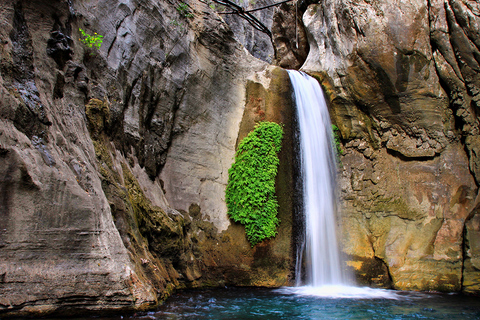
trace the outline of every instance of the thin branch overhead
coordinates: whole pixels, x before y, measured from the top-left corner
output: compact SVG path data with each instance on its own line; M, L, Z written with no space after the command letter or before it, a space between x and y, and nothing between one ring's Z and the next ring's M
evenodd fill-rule
M288 2L295 0L286 0L276 3L257 8L253 9L247 10L240 6L235 3L228 0L211 0L214 2L224 6L232 10L233 11L227 12L219 12L219 14L236 14L246 20L256 29L262 32L267 34L271 39L272 35L270 30L261 22L254 16L250 13L264 9L282 4Z

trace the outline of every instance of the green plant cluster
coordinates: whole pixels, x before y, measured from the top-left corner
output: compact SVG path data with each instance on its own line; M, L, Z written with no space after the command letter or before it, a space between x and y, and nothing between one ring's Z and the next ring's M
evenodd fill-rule
M337 155L343 155L344 152L341 146L341 141L339 132L340 132L339 128L336 125L332 124L332 128L333 136L334 141Z
M264 240L276 236L276 228L279 222L277 217L278 203L275 193L275 183L279 162L277 154L280 150L283 136L283 129L281 125L271 122L260 122L255 127L239 144L235 157L235 161L229 171L229 179L226 191L226 200L229 216L235 221L244 224L247 238L252 246Z
M96 33L96 32L92 35L86 33L83 29L79 28L79 30L82 35L83 39L79 39L86 47L91 48L95 47L99 50L103 42L103 36Z
M192 18L194 16L193 13L189 12L188 7L189 6L185 3L180 3L176 8L179 13L183 16L187 18Z

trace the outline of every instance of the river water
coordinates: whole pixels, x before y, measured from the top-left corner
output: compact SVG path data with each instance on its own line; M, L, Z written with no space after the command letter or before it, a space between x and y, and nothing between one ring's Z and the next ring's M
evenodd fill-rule
M129 319L466 319L480 319L480 298L476 298L457 295L414 293L389 291L381 290L390 294L390 298L359 299L351 298L333 298L289 293L289 289L276 289L231 288L229 289L193 291L183 292L173 295L158 311L135 316Z
M323 297L305 294L292 293L291 288L279 289L249 288L226 288L222 289L196 290L182 291L173 294L157 311L119 315L111 317L97 317L88 319L107 320L133 319L137 320L156 319L291 319L427 319L469 320L480 319L480 297L471 297L454 294L418 293L410 292L401 292L382 290L386 297L381 298L341 298Z

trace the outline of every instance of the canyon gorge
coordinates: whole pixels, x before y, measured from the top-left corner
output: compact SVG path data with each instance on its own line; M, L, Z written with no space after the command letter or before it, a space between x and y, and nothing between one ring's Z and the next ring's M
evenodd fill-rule
M333 124L337 125L341 151L338 156L339 237L346 264L360 285L403 290L480 293L480 221L478 187L480 180L480 143L478 114L480 109L480 4L467 0L332 0L287 2L257 14L259 19L272 31L272 38L253 29L246 21L222 14L226 9L209 1L142 0L2 0L0 14L0 316L152 309L177 289L226 286L278 287L294 283L296 241L301 225L298 214L298 142L294 100L287 69L299 69L315 77L324 90ZM261 120L283 124L284 135L276 184L280 222L277 236L253 246L246 240L244 227L228 219L225 192L237 145ZM80 29L103 36L100 49L83 44ZM249 2L249 8L267 5L274 1Z

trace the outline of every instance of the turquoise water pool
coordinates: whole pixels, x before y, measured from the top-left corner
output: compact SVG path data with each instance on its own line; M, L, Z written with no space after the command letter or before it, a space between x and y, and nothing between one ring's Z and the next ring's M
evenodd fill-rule
M336 298L305 294L283 289L231 288L227 289L219 289L192 291L185 291L174 294L167 302L156 311L124 317L124 319L466 319L480 319L480 297L471 297L453 294L416 293L389 291L384 291L388 295L375 298Z
M224 319L228 320L241 319L350 319L358 320L363 319L431 319L465 320L480 319L480 297L476 297L453 294L406 292L356 288L347 290L334 288L320 291L308 287L304 288L286 288L276 289L254 288L231 288L200 290L189 290L176 292L160 307L155 311L113 315L108 317L104 316L69 317L70 320L113 320L182 319ZM51 320L61 318L47 318Z

